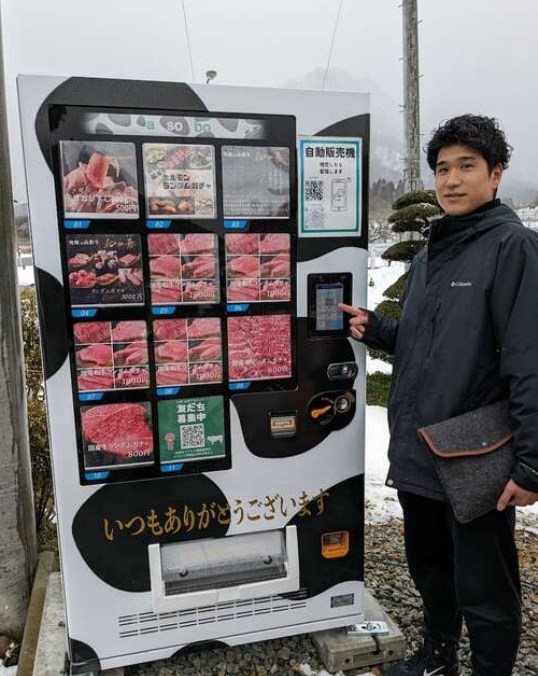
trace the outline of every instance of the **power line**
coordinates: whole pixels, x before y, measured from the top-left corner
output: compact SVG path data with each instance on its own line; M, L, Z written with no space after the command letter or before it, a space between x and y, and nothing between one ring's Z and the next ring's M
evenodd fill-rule
M343 3L343 0L340 0L340 2L335 24L330 47L327 63L324 76L322 89L325 90L326 81L334 47L337 30Z
M181 0L182 2L183 14L185 26L187 46L188 49L189 59L191 70L191 78L194 83L195 77L194 68L191 49L187 19L186 11L185 6L185 0Z

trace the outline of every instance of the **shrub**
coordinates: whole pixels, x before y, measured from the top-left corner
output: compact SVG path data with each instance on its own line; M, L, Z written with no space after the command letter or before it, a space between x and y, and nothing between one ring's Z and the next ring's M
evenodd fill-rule
M53 492L49 443L44 396L44 379L42 366L40 336L37 315L36 295L34 289L24 289L21 294L21 314L24 349L29 435L37 534L40 548L50 550L57 550L55 519L56 515Z

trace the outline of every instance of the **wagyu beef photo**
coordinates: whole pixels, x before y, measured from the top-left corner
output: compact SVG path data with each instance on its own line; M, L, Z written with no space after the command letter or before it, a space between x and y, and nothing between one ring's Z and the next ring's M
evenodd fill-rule
M252 316L228 317L228 351L229 373L230 381L253 380L260 380L292 377L291 332L291 317L287 315L276 315L272 316Z
M111 338L111 326L110 322L82 322L73 324L73 329L76 343L80 344L99 343L110 342Z
M81 408L81 423L83 440L84 462L86 469L108 468L113 469L118 467L153 463L154 453L153 433L151 422L151 408L149 402L133 403L107 404Z
M217 244L217 236L211 233L189 233L178 235L169 233L163 234L148 234L148 247L150 255L151 295L153 305L170 305L206 303L214 303L219 301Z
M157 365L156 379L159 386L174 385L196 385L206 383L221 383L223 378L222 355L221 320L217 318L191 318L187 319L172 319L154 320L153 325L155 344L155 361Z
M61 141L60 146L62 174L64 214L66 218L116 219L139 218L139 203L135 146L131 143L107 142Z
M73 307L94 306L142 305L144 301L144 283L142 261L141 238L139 234L68 234L65 240L68 265L68 281L72 303Z

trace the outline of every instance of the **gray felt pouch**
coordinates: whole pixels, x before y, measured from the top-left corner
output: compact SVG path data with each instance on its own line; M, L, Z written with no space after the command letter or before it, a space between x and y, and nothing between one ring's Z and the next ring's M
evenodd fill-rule
M509 479L514 459L512 442L513 438L508 401L502 401L420 429L418 433L433 455L437 472L457 520L461 523L466 523L496 508L496 504Z

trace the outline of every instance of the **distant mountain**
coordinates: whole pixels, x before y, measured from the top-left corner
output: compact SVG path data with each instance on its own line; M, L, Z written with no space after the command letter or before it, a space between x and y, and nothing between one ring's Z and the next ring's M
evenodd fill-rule
M364 93L370 94L371 116L371 134L370 177L371 183L381 178L396 182L403 176L403 119L398 104L381 88L370 77L356 78L343 68L332 68L329 72L326 91L336 91ZM303 78L286 81L282 86L289 88L315 90L321 90L324 76L324 69L318 68L309 73Z

